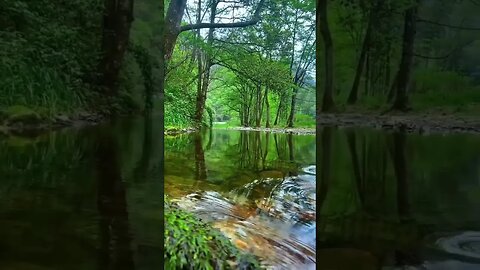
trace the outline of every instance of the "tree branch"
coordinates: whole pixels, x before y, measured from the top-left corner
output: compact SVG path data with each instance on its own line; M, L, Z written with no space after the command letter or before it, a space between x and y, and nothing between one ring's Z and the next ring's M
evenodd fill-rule
M198 29L209 28L236 28L245 27L257 24L260 20L260 14L263 8L265 1L266 0L260 0L260 3L259 3L255 12L251 20L242 22L230 23L201 23L185 25L180 27L180 32L181 32Z
M432 24L434 25L446 27L456 29L463 30L476 31L480 31L480 28L472 27L468 27L452 25L436 22L428 20L422 19L418 18L420 19L417 19L417 22L420 22Z
M473 40L457 47L452 50L447 54L442 56L427 56L415 53L414 56L417 57L427 59L436 60L440 60L445 59L449 57L456 52L473 43L476 40Z

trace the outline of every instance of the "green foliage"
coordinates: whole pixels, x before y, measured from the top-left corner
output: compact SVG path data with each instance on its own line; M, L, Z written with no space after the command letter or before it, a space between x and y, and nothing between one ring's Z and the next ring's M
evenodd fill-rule
M310 115L300 114L296 114L295 119L296 127L314 127L316 126L316 122L315 117L314 117Z
M31 2L17 0L12 3L0 3L8 9L1 11L0 32L0 106L8 106L16 104L25 105L33 108L38 107L48 108L50 113L67 112L72 112L85 105L87 97L86 89L91 88L89 77L97 65L99 52L99 32L102 2L98 0L78 1L71 1L61 4L57 4L44 0Z
M180 127L187 127L192 125L192 117L194 114L196 97L195 99L198 71L194 62L189 59L193 57L188 52L180 50L176 50L168 65L167 74L165 85L165 125ZM184 42L180 40L180 44L176 46L179 48Z
M146 110L151 110L153 106L153 99L152 101L154 90L155 90L154 86L153 77L152 73L153 69L152 57L149 52L145 47L138 44L130 43L129 49L133 54L135 58L136 62L140 69L142 76L144 84L144 90L145 106Z
M479 26L474 18L480 7L468 1L420 1L418 17L429 21L442 23L419 22L416 27L414 64L408 92L411 105L416 110L445 109L475 111L480 97L477 66L479 57L478 50L479 43L478 34L474 31L463 31L442 25L462 25ZM367 31L367 26L371 23L372 29L368 43L365 60L358 90L358 104L346 109L350 111L373 110L384 110L390 107L387 97L394 82L395 75L398 71L401 54L404 19L402 13L416 2L411 0L397 1L366 1L346 0L332 2L330 13L331 30L335 48L335 99L340 108L345 106L354 81L361 52ZM445 18L444 13L448 12L449 16Z
M174 205L166 200L165 207L165 251L164 255L165 261L165 269L196 269L200 270L227 269L259 269L259 263L254 257L242 253L234 247L230 240L218 231L189 213L179 209Z
M120 94L104 102L105 97L98 91L98 68L101 57L102 22L104 1L98 0L75 0L57 3L47 0L30 1L22 0L7 1L0 0L0 21L0 108L15 105L22 105L36 110L44 108L49 116L57 114L68 114L80 111L95 111L128 112L137 111L143 101L135 97L144 90L136 85L153 85L152 80L148 73L149 66L139 49L134 50L134 55L140 60L138 65L132 60L132 56L127 53L120 75Z

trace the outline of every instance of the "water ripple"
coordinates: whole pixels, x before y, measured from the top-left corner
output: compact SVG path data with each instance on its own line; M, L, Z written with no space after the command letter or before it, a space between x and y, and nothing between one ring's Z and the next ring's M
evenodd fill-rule
M225 195L211 191L193 193L176 200L179 206L194 213L201 218L210 222L215 227L223 232L239 248L259 256L267 269L314 269L316 261L315 256L316 252L315 235L316 226L315 217L315 181L314 172L306 175L276 179L269 178L256 180ZM265 190L264 197L258 197L252 190L261 189ZM315 166L309 166L303 171L315 172Z
M449 253L463 256L476 259L480 259L480 232L474 231L467 231L459 234L447 237L443 237L437 240L436 243L441 249Z

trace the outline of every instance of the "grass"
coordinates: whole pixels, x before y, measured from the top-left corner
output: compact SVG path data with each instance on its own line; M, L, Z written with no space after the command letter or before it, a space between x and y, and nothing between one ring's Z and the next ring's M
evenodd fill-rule
M240 127L241 125L239 120L236 119L225 122L213 122L213 128L229 128Z

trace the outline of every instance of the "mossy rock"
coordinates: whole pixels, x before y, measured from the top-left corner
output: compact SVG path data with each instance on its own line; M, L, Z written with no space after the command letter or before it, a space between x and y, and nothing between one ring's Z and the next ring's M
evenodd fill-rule
M222 269L242 269L246 270L253 269L261 269L258 260L252 255L243 253L236 248L221 232L202 221L190 213L180 209L176 205L166 201L165 206L165 251L164 255L165 261L165 269L193 269L197 270Z
M21 124L28 125L41 123L44 120L37 112L27 107L19 105L14 105L16 106L11 106L2 111L0 114L4 116L4 120L8 125Z

